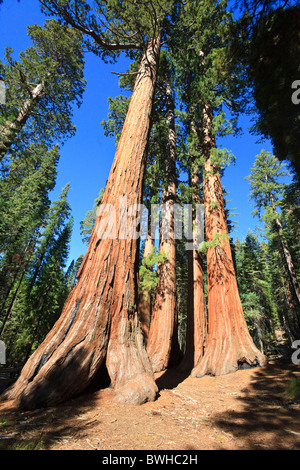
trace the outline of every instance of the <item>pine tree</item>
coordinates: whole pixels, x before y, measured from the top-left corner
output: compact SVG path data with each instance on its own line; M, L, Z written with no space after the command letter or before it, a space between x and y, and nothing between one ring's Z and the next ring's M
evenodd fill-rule
M256 344L263 353L271 349L274 342L274 334L275 328L278 324L278 316L276 304L273 294L268 255L259 242L257 237L249 230L246 238L243 242L235 245L235 252L236 260L238 285L245 316L251 334Z
M13 145L23 149L33 142L43 141L49 146L58 141L62 141L74 134L75 128L72 122L72 104L80 105L85 83L83 76L83 53L81 44L82 38L81 34L70 28L61 25L58 21L48 20L43 27L36 25L28 27L28 33L34 44L25 51L20 53L20 61L13 60L12 51L9 47L5 54L5 62L0 62L0 75L6 86L6 99L5 104L0 106L0 162Z
M299 113L297 83L300 68L299 57L299 39L300 9L298 1L271 0L247 1L242 2L241 11L242 15L236 30L236 44L237 58L245 67L255 104L256 121L252 129L254 133L271 140L274 154L279 160L288 162L296 172L298 181L300 176L299 151L297 143L299 139Z
M281 201L283 197L285 185L279 180L287 175L284 165L277 160L276 157L263 150L256 157L251 173L247 178L249 180L251 188L251 198L254 202L254 214L258 215L264 222L269 234L274 233L281 246L281 250L290 282L292 296L295 304L297 313L294 322L293 335L297 335L299 330L300 290L294 263L284 230L284 214L281 209Z
M1 222L0 243L1 261L0 266L1 288L1 334L10 315L14 301L30 262L50 204L49 191L53 189L55 182L59 155L57 146L48 151L45 145L41 143L31 145L26 152L22 152L11 162L8 176L1 181L1 196L3 200L1 207Z
M81 221L80 226L80 231L82 239L82 240L85 244L89 245L90 240L95 224L97 215L97 211L99 206L101 203L103 197L104 189L100 189L99 196L95 199L94 204L92 209L87 212L85 218Z
M7 346L9 364L17 363L22 364L27 358L29 353L36 348L58 317L70 289L65 265L68 254L68 249L71 233L72 221L66 222L70 215L70 207L67 201L68 184L63 190L58 201L54 201L50 207L49 192L54 186L56 175L56 166L58 162L58 147L46 153L45 146L40 145L32 154L22 155L15 161L10 174L3 183L3 188L12 192L11 197L12 201L7 198L6 217L13 225L10 231L13 239L17 246L22 250L22 239L27 251L16 259L16 252L13 257L17 260L18 266L9 291L3 299L4 304L1 332ZM8 238L3 246L3 255L4 269L9 259L10 252L15 251L16 247L10 246ZM7 270L3 269L1 274L4 280L3 288L10 279L7 275ZM11 201L15 211L15 218L9 210ZM20 233L14 237L13 229ZM10 278L12 274L10 265Z

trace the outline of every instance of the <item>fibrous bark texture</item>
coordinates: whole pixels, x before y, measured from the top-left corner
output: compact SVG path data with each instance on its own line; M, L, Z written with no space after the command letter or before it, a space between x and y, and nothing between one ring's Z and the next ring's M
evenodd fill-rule
M179 358L180 350L178 340L177 306L176 287L176 257L175 234L175 221L174 206L176 198L176 157L175 148L176 142L174 112L174 105L171 88L169 84L166 85L167 110L168 112L167 119L169 130L168 147L168 156L165 163L165 182L162 197L163 208L162 215L162 223L160 233L160 243L159 250L166 255L166 261L159 266L157 271L159 280L155 290L153 304L151 321L147 349L151 364L154 372L160 372L173 365L175 365Z
M29 409L57 404L81 393L89 384L99 369L105 365L109 374L116 398L122 402L138 404L155 399L157 390L151 366L144 345L142 332L137 313L137 282L138 240L126 233L127 219L125 201L128 207L141 202L143 178L145 166L145 152L148 136L161 39L157 38L150 42L142 60L121 136L100 208L107 204L115 210L116 218L115 226L106 226L107 212L98 212L96 223L87 252L78 275L78 282L68 298L61 316L40 346L25 365L19 378L11 390L6 395L6 399L16 399L22 407ZM118 234L114 239L114 228Z
M200 237L199 232L203 229L201 226L202 222L199 218L199 212L194 210L193 213L193 239L192 241L195 246L194 250L189 250L188 255L188 291L187 314L186 343L185 354L178 368L183 371L191 371L198 363L204 352L207 329L207 321L206 302L204 290L204 276L203 257L201 253L196 249L197 241ZM192 168L190 178L190 187L193 191L192 196L193 205L201 203L200 192L200 179L198 166L192 161Z
M221 375L236 371L239 367L247 365L252 366L265 364L265 357L255 346L247 328L239 295L234 267L229 240L220 175L218 168L211 164L210 151L215 145L215 139L212 133L212 112L210 106L205 106L203 113L203 155L205 159L203 178L203 185L205 209L205 225L206 241L210 242L219 238L215 245L209 248L207 252L208 300L208 333L204 355L191 373L193 377L200 377L206 374Z

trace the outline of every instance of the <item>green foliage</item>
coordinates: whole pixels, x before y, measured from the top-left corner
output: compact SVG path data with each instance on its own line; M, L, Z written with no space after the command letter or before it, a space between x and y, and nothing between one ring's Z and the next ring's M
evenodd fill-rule
M129 107L130 97L120 95L113 99L110 97L108 98L109 108L108 120L102 120L101 124L104 128L104 135L111 137L115 137L116 146L120 138L123 126L128 108Z
M7 169L8 175L0 181L0 190L2 202L0 209L0 280L0 303L2 310L2 315L5 310L4 305L7 305L8 297L16 278L23 272L30 260L50 205L48 194L54 187L56 177L59 154L57 146L47 152L46 146L41 143L29 147L26 152L22 152L15 157Z
M230 151L225 148L221 149L222 148L212 148L210 154L210 159L212 167L218 169L218 171L221 171L225 169L225 167L230 166L235 159L235 158L231 151Z
M265 250L259 242L257 237L249 230L246 238L241 244L238 240L234 247L235 262L238 286L245 317L250 331L258 347L263 350L270 350L274 343L274 327L279 323L276 301L273 294L270 269L269 261Z
M73 104L80 106L85 84L83 76L84 61L82 47L82 35L74 29L62 25L56 20L47 20L44 26L35 25L28 27L28 34L34 44L20 54L19 60L13 59L13 50L7 47L4 62L0 62L0 75L6 86L7 91L5 105L0 105L0 123L7 127L9 123L13 127L5 142L7 149L13 144L18 147L24 149L30 144L43 140L47 145L51 145L55 142L64 140L68 137L74 135L75 127L72 122ZM40 87L35 98L33 94L36 87ZM22 119L15 120L21 111L23 114ZM4 127L0 131L0 136L4 139Z
M209 241L210 242L206 241L201 242L201 243L198 248L198 251L202 253L205 253L211 248L221 247L222 249L222 244L224 241L229 239L229 235L225 234L220 234L216 233L218 234L214 234L213 240Z
M87 212L85 217L80 223L80 231L83 243L87 244L88 245L95 225L96 217L98 208L101 203L104 193L104 189L102 188L99 193L99 196L95 199L94 204L92 209Z
M109 100L109 115L102 123L105 134L119 141L141 57L149 41L162 30L163 42L148 144L143 200L146 205L161 202L161 196L168 183L169 121L166 87L170 85L175 104L177 168L175 177L177 186L176 202L191 203L195 190L185 180L194 171L200 172L204 164L204 139L208 130L204 126L204 109L210 106L213 116L211 133L214 138L238 133L237 116L248 105L250 77L259 114L257 128L260 133L273 139L276 155L285 158L296 153L299 113L294 107L282 105L290 90L290 79L299 69L297 58L299 27L290 35L286 27L290 20L297 25L299 21L298 9L286 10L282 16L270 10L271 1L243 2L251 6L239 24L234 20L225 0L182 1L140 0L121 1L117 0L40 0L43 11L59 19L47 21L43 27L35 25L27 28L33 44L15 60L12 49L7 48L4 61L0 63L0 73L7 86L7 104L0 106L0 137L5 138L4 125L15 123L24 104L29 100L28 113L10 138L10 150L2 161L0 187L0 319L3 335L8 347L9 361L23 362L38 346L60 314L68 293L76 284L76 276L84 256L66 266L72 227L71 211L67 199L69 184L63 189L58 200L51 203L48 193L54 188L59 157L58 146L52 147L53 142L62 141L74 134L75 127L72 122L72 105L80 106L85 83L83 76L83 46L106 61L115 61L122 51L133 60L130 69L120 80L120 87L125 93ZM243 243L237 242L232 246L240 293L247 323L258 347L268 351L273 347L275 325L289 323L289 304L286 287L287 275L281 265L280 239L274 228L275 218L279 219L295 262L296 272L300 273L299 192L296 186L281 184L280 179L288 174L273 155L263 151L256 158L249 180L256 213L265 224L267 243L261 242L250 231ZM183 346L186 321L188 282L188 256L182 239L176 242L176 272L180 341ZM158 267L167 261L167 255L155 249L139 263L139 289L149 295L158 283ZM81 237L88 245L95 223L97 210L103 195L103 189L81 223ZM235 159L229 150L217 147L210 151L210 161L213 172L221 172ZM198 250L204 254L211 248L218 249L230 236L215 234L213 240L203 242ZM33 89L41 84L42 92L36 101L31 100ZM246 42L240 41L244 34L241 24L249 33L251 21L254 27ZM253 23L256 13L253 8L264 12L257 23ZM220 207L213 201L209 209L213 211ZM235 48L240 55L236 61Z
M255 157L255 161L250 175L245 178L249 181L251 189L250 197L254 202L254 207L255 209L254 214L256 214L260 217L262 213L269 207L276 206L280 206L280 201L283 195L285 185L280 180L280 179L289 175L285 168L284 164L279 162L278 159L269 152L262 150L260 154ZM272 217L272 213L270 210L266 215L265 219L269 221Z
M154 0L148 1L140 0L121 2L117 0L111 0L88 2L85 0L40 0L44 12L56 16L84 34L85 38L84 42L87 49L93 52L104 60L116 60L121 51L125 51L128 55L132 57L132 51L145 49L147 42L156 34L160 31L167 15L171 13L173 5L173 1L163 2L159 0Z
M145 257L142 260L139 270L139 289L144 292L145 296L147 297L151 291L155 288L159 280L155 267L157 267L167 261L167 255L164 253L159 251L154 247L151 253L150 253Z
M0 209L1 214L0 237L0 303L1 307L0 320L0 332L7 346L7 364L23 363L31 352L38 346L59 316L67 296L72 286L67 276L66 264L72 228L72 219L70 219L70 207L67 201L69 184L63 189L58 200L51 203L49 193L55 186L59 156L58 146L48 150L44 142L29 145L25 150L13 154L0 182L0 190L2 201Z
M289 382L287 386L286 391L288 395L292 400L296 400L299 401L300 399L300 379L297 377L293 377Z
M300 156L298 142L300 137L299 130L300 115L299 106L292 102L292 83L299 78L300 66L300 5L291 5L287 2L280 6L273 1L273 7L270 11L266 9L253 18L249 44L247 51L248 74L252 85L257 114L257 119L252 131L271 140L276 157L281 160L291 160L299 178L300 174L300 168L299 164Z

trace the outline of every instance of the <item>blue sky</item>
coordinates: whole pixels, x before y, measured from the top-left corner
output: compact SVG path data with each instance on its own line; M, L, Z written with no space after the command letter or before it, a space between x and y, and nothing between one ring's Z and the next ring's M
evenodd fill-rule
M82 106L74 111L74 123L78 129L75 136L67 141L61 149L61 155L56 188L51 195L51 199L55 199L63 187L70 181L71 187L69 198L74 219L74 225L70 251L70 260L75 259L86 252L87 247L82 243L80 233L80 222L85 216L86 212L92 208L95 199L98 195L101 188L105 187L114 156L115 150L114 140L104 136L103 130L99 123L107 116L108 108L107 100L109 96L113 97L120 93L118 86L118 76L110 72L124 72L128 63L126 59L122 58L114 65L104 63L89 52L86 56L85 76L87 83ZM238 137L229 136L224 139L224 146L233 152L236 158L236 163L226 169L222 182L228 192L229 208L233 208L237 214L234 218L237 224L233 239L237 236L241 239L245 237L249 228L253 230L259 225L258 221L251 216L252 207L249 201L249 184L244 178L249 174L255 158L262 148L272 152L272 147L268 141L261 144L256 143L258 137L250 136L248 129L251 124L248 116L241 116L239 124L243 131L243 135ZM27 25L38 24L43 24L46 18L40 11L38 0L21 0L19 4L16 0L5 0L0 9L0 47L1 55L7 45L12 47L16 54L30 45L30 41L27 35Z

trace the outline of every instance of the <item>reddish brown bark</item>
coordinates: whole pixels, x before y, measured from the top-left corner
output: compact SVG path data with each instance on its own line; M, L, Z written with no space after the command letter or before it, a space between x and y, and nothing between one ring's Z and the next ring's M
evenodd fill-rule
M98 213L96 223L87 252L79 272L78 281L66 302L61 316L42 344L26 363L18 380L12 389L4 396L8 399L16 399L24 408L34 408L56 404L82 392L89 384L100 368L106 365L117 400L138 404L155 399L157 392L157 388L143 341L143 337L137 313L137 278L138 240L131 238L99 238L103 219ZM128 205L141 203L143 177L145 166L145 151L147 143L160 46L160 39L151 41L142 59L131 101L102 202L102 206L109 203L116 208L118 229L120 220L118 209L120 196L126 196Z
M186 343L185 354L178 368L183 371L191 371L198 363L204 352L207 329L207 320L206 303L204 289L204 279L203 256L197 249L188 251L188 292L187 315ZM198 165L195 166L195 162L191 161L192 167L190 181L190 187L193 191L192 198L194 204L201 204L200 191L200 181ZM198 218L198 215L195 211L193 215L194 238L193 242L195 245L198 238L197 231L201 230L201 222Z
M211 166L210 151L216 145L214 136L212 132L212 112L209 106L205 106L203 114L203 130L204 134L203 143L203 155L205 159L203 171L203 185L205 209L205 230L207 242L213 241L216 235L222 236L218 244L208 249L207 256L208 298L208 333L205 351L204 355L192 372L192 376L199 377L206 374L217 375L225 374L236 371L243 363L252 366L265 364L265 357L255 346L247 328L239 295L229 240L220 175L218 168Z
M162 225L159 250L167 256L167 260L157 268L159 280L155 290L153 304L151 321L147 349L151 364L154 372L159 372L177 363L180 354L178 339L177 305L176 288L176 257L175 234L175 222L174 205L176 198L176 160L175 147L176 143L174 113L174 106L171 87L167 84L166 89L166 94L168 110L168 115L167 120L169 128L169 149L165 170L165 183L162 196L162 202L166 210L162 215L162 224L167 221L166 226Z

